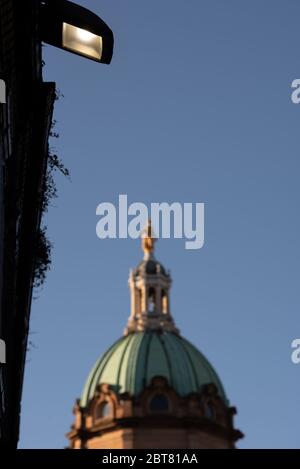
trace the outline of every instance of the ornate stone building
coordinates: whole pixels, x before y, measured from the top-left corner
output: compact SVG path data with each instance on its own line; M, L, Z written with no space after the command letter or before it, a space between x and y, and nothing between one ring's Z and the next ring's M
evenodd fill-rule
M220 379L211 365L198 349L180 335L179 331L175 325L170 310L170 298L171 278L169 273L154 257L154 241L150 223L143 239L144 260L130 273L129 284L131 295L131 313L123 337L113 344L98 360L88 376L81 398L74 406L75 421L68 435L70 447L75 449L86 448L127 449L234 448L237 440L243 436L240 431L234 429L233 417L236 412L235 407L230 407Z

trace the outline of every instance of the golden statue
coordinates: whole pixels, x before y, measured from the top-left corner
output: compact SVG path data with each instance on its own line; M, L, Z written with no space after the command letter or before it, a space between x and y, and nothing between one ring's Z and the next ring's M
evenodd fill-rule
M152 228L151 219L149 219L147 225L143 231L142 234L142 248L145 254L146 255L147 255L151 254L154 250L156 239L153 232Z

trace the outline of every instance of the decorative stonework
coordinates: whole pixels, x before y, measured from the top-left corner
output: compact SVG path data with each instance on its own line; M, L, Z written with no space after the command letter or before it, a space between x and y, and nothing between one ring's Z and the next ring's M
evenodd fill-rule
M215 384L210 384L204 387L200 392L181 397L169 386L166 378L157 376L153 378L150 385L136 398L127 394L119 396L106 384L100 386L95 395L86 408L80 408L77 402L74 408L75 422L68 436L71 448L156 448L161 447L166 448L234 448L236 440L244 436L233 427L233 417L236 408L227 407L219 396ZM110 414L101 416L97 411L104 403L110 407ZM172 434L172 440L166 436ZM159 405L152 407L153 402ZM157 446L161 440L161 446ZM211 409L209 414L207 408Z

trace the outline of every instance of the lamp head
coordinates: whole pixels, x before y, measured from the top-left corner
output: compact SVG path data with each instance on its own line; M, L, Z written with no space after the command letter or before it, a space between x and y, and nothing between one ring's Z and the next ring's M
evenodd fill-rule
M40 19L40 26L39 28L41 40L52 45L98 62L109 64L112 58L114 41L113 34L111 30L102 19L87 9L67 0L41 0Z

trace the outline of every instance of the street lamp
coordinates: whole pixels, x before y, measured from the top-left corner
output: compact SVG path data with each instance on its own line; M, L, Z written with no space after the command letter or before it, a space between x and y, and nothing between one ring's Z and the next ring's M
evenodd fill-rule
M109 64L112 58L114 41L113 34L111 30L102 19L87 9L67 0L42 0L40 12L40 36L42 41L65 50L98 62Z

